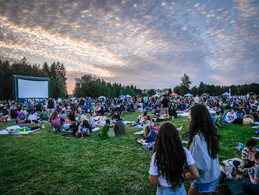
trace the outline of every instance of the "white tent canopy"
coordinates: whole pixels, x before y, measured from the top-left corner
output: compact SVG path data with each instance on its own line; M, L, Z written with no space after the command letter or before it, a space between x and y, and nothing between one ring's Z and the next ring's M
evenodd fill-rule
M151 97L160 97L160 95L156 94Z
M230 95L230 93L226 92L221 95L231 96Z
M193 95L189 93L188 93L183 96L187 97L193 97Z
M102 96L98 97L98 99L106 99L106 97L105 96Z

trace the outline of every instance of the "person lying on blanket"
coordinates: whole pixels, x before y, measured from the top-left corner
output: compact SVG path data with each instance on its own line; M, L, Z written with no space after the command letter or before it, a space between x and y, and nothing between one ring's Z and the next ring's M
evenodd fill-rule
M16 120L16 123L19 124L31 123L32 125L34 123L38 123L39 121L36 116L37 115L34 115L33 111L31 111L28 117L24 120L20 121Z

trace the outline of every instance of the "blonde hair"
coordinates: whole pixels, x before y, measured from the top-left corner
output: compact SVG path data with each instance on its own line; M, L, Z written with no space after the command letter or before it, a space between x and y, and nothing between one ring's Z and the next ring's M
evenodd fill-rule
M144 137L146 138L150 136L151 130L150 126L146 126L144 130L143 138Z

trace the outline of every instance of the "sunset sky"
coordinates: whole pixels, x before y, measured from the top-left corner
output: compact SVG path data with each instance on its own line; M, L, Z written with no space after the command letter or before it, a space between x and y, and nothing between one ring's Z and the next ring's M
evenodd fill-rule
M66 0L0 0L0 60L20 61L25 55L28 62L42 65L45 60L49 64L59 61L64 64L68 72L68 90L70 94L73 90L74 84L74 78L79 77L86 73L91 73L108 81L135 85L139 88L169 88L179 84L184 73L188 74L194 85L198 85L202 81L209 84L223 85L259 82L259 0L190 0L166 1L144 0L80 0L76 1Z

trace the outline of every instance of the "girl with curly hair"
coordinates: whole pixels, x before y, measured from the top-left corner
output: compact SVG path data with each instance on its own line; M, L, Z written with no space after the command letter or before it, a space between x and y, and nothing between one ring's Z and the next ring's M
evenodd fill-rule
M220 149L219 144L219 135L217 134L217 130L207 109L204 105L200 104L195 104L191 109L189 115L189 139L188 146L191 153L195 161L197 167L199 171L200 178L193 181L189 190L188 195L201 194L208 194L215 191L215 187L218 185L219 179L221 173L219 165L218 154Z
M153 153L151 159L149 174L150 174L149 178L151 185L155 185L159 182L157 189L157 194L186 194L186 191L184 187L183 183L185 179L190 180L199 178L199 173L196 167L195 163L191 154L185 147L183 147L176 128L171 122L167 122L162 124L158 131L155 142ZM186 173L185 172L188 168L190 172Z

